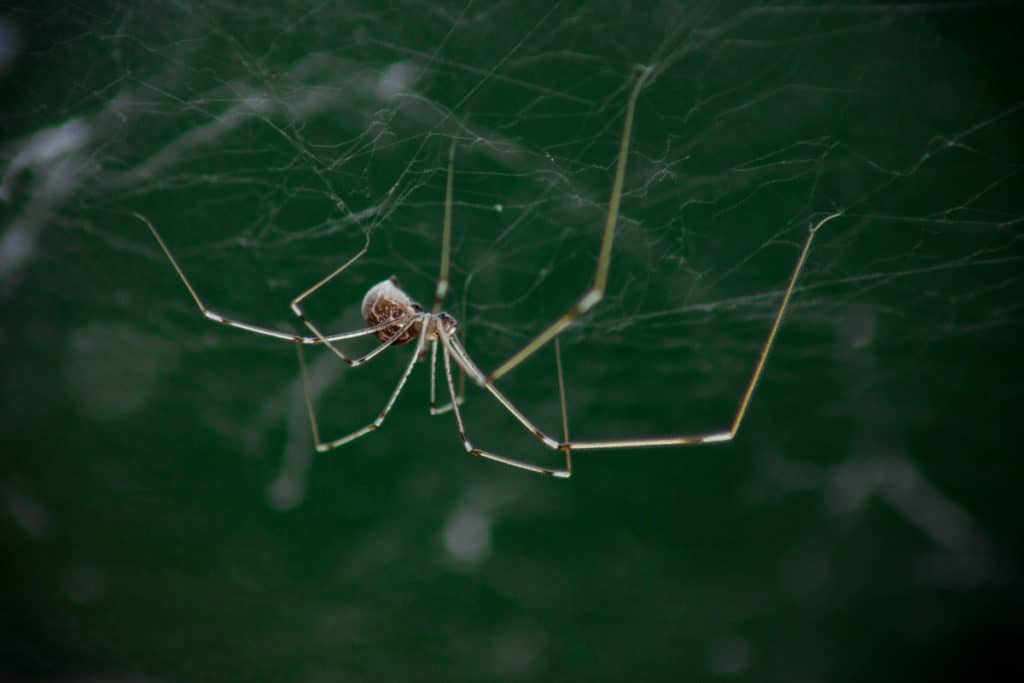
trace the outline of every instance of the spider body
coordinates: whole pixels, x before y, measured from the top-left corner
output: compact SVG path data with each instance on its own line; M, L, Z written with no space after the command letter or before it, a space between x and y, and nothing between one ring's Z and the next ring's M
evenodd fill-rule
M438 337L437 327L443 327L446 334L453 334L458 325L457 321L446 312L432 313L425 313L421 305L410 298L399 286L397 277L393 276L369 288L363 300L361 310L368 327L379 328L375 333L380 342L396 346L405 344L416 340L422 331L425 323L428 327L426 337L426 341L436 341Z

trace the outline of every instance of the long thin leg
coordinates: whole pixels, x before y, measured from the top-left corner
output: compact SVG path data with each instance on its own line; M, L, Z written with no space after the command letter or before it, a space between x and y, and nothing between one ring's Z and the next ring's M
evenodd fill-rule
M745 415L752 396L763 372L767 358L775 340L795 286L808 254L815 234L824 225L843 213L839 211L824 218L811 227L791 276L751 377L743 393L736 413L728 429L700 435L687 435L670 437L609 440L579 441L568 442L562 445L574 450L586 450L685 445L726 442L732 440L737 433Z
M430 397L431 415L445 414L453 408L451 402L437 408L436 401L435 381L437 376L436 369L437 339L431 342L431 362ZM458 328L457 337L461 338L460 344L463 350L468 329L467 320L467 305L468 287L472 277L472 273L466 282L466 286L463 292L463 302L460 320L462 321ZM466 373L459 364L459 375L457 401L460 406L465 402L465 385Z
M455 144L453 140L449 150L445 198L440 269L433 308L435 314L440 312L449 289L449 278L453 204L454 160ZM438 407L436 401L436 366L437 344L436 338L431 344L430 408L431 415L438 415L451 411L454 402ZM459 390L456 401L460 406L464 400L464 375L460 368ZM460 329L464 331L466 323L466 308L464 299L461 319L462 323Z
M435 338L431 343L431 355L430 378L430 411L432 415L438 414L437 410L436 395L436 382L435 378L436 374L437 348L437 341Z
M438 327L440 339L444 348L446 365L450 354L471 379L485 388L529 431L547 447L565 452L567 460L566 471L571 473L570 450L591 450L621 448L690 445L706 443L718 443L732 440L738 431L763 370L800 274L805 263L814 237L821 227L843 213L838 211L827 216L811 227L788 283L752 375L743 393L736 413L728 429L699 435L610 440L570 441L568 434L568 423L560 349L556 338L556 355L565 440L560 444L540 429L494 385L486 383L483 374L460 343L457 337L448 335ZM524 463L506 462L515 466L538 471L545 470ZM490 453L487 457L505 462L505 458Z
M469 287L474 274L470 274L465 283L463 289L463 299L460 319L461 323L458 329L456 336L460 339L460 343L465 346L468 335L468 297ZM458 395L460 400L464 400L466 384L466 374L460 365L459 370Z
M445 359L450 354L458 365L475 381L481 384L488 391L529 431L546 446L554 450L562 450L563 444L548 435L535 424L521 411L495 386L482 383L483 374L461 346L457 338L448 335L439 329L439 335L446 354Z
M440 270L433 308L435 314L440 312L445 298L449 289L449 278L453 198L453 187L454 177L453 170L454 162L455 142L450 147L447 173L442 242L442 248Z
M567 403L560 347L560 338L556 336L555 341L556 363L558 381L560 405L563 425L563 443L561 447L565 454L566 462L567 477L571 476L572 468L570 442L570 438L567 411Z
M422 315L414 315L407 319L401 318L392 321L392 324L399 324L402 326L387 339L374 348L364 356L349 360L348 365L354 368L359 366L371 360L384 351L394 345L399 338L411 327L415 324L417 320L422 320Z
M306 316L302 307L303 302L335 278L339 276L366 253L369 247L369 234L367 234L365 243L362 249L338 268L296 297L291 303L290 307L293 312L314 334L313 339L318 343L323 343L341 360L348 365L353 367L359 364L350 358L338 347L332 343L335 339L326 335L310 320ZM396 320L389 320L373 328L373 331L386 328L394 324Z
M436 397L436 369L437 351L438 343L436 339L431 341L430 393L430 414L434 416L446 413L452 410L454 404L450 402L441 406L437 406ZM457 402L460 406L464 401L463 389L461 386L457 397ZM463 373L460 378L464 377Z
M138 213L133 213L135 217L148 226L156 240L187 289L202 314L212 321L260 335L281 339L301 344L318 344L326 342L338 341L372 334L393 324L389 322L370 328L366 328L355 331L324 336L323 338L303 336L288 332L280 331L235 320L222 315L206 307L189 280L153 224L145 217Z
M422 316L418 315L405 319L399 319L390 323L391 324L401 323L401 327L388 338L363 356L352 359L350 363L351 368L357 367L371 360L384 351L394 345L397 340ZM296 345L300 347L303 345Z
M482 449L473 446L468 438L456 397L455 388L452 376L450 357L450 347L445 343L443 351L446 380L461 439L466 450L470 455L479 456L511 466L541 474L563 478L571 477L571 465L569 461L569 451L565 450L567 464L564 469L554 469L546 468L522 461L510 458Z
M428 326L424 324L419 336L416 347L399 381L386 404L376 419L365 426L337 439L326 443L321 441L313 401L310 393L308 375L301 346L297 346L305 398L315 445L317 452L325 452L346 444L380 427L389 413L406 383L413 369L424 344Z
M634 114L638 96L651 71L652 67L643 67L629 96L606 220L593 282L574 305L539 335L505 361L486 378L486 384L491 385L501 377L520 364L602 300L605 293L622 192L624 177L631 139Z

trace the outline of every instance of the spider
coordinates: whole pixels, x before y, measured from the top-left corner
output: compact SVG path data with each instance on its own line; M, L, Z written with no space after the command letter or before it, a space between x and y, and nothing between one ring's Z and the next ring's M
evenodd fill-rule
M291 301L291 310L313 335L304 336L238 321L211 310L205 305L153 224L139 213L133 215L146 224L203 315L212 321L254 333L295 343L313 437L317 452L326 452L364 436L382 426L418 361L425 360L427 344L431 345L430 414L454 412L461 440L467 453L544 475L566 478L572 475L572 451L693 445L731 441L737 434L771 349L817 229L842 213L838 210L810 227L752 374L729 428L703 434L606 440L570 440L558 334L602 301L606 288L637 99L653 68L642 67L629 93L612 186L593 282L566 312L489 374L480 371L456 334L457 320L442 309L448 291L452 223L454 144L449 151L444 210L440 268L432 309L428 312L405 293L394 275L370 288L362 301L362 313L368 327L350 332L326 334L304 313L303 304L307 299L358 261L369 249L369 233L360 252ZM387 349L415 342L414 351L383 409L371 423L332 441L321 440L302 349L303 345L323 344L348 366L357 367L372 360ZM544 445L565 455L565 467L553 469L511 458L474 446L468 437L452 375L452 362L475 383L495 397L508 412ZM564 438L557 440L540 429L496 387L496 382L554 339ZM335 343L350 339L374 334L380 343L362 357L350 357ZM438 347L442 352L445 376L450 402L437 406L435 383Z

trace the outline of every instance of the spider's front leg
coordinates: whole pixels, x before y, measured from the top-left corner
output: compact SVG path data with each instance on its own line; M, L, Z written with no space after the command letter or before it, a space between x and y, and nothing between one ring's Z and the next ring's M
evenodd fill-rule
M214 322L259 335L302 344L321 344L364 336L377 332L384 327L372 327L349 332L327 335L318 335L313 337L298 335L294 333L277 330L232 319L208 308L200 297L176 259L151 221L141 214L136 212L132 214L150 229L158 244L204 317Z
M487 386L492 386L500 378L519 365L566 329L571 323L594 307L603 299L606 289L625 175L631 140L634 116L638 95L655 68L644 65L640 70L628 99L615 169L615 173L593 281L574 305L536 337L515 353L484 379Z

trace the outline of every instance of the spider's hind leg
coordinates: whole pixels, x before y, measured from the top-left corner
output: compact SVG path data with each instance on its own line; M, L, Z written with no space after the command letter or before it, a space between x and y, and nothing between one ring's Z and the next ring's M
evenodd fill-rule
M561 451L566 456L565 467L561 469L550 468L507 457L494 452L476 447L469 440L458 404L451 369L451 357L455 356L457 364L467 372L476 375L482 375L458 344L456 339L447 337L442 333L441 338L443 349L446 380L452 401L460 438L466 451L471 455L482 457L514 467L537 473L560 478L569 478L572 474L570 446L568 442L568 423L565 411L564 383L561 379L561 364L559 355L559 385L566 442L560 443L545 434L537 427L496 388L488 385L487 390L525 427L539 440L551 449Z

